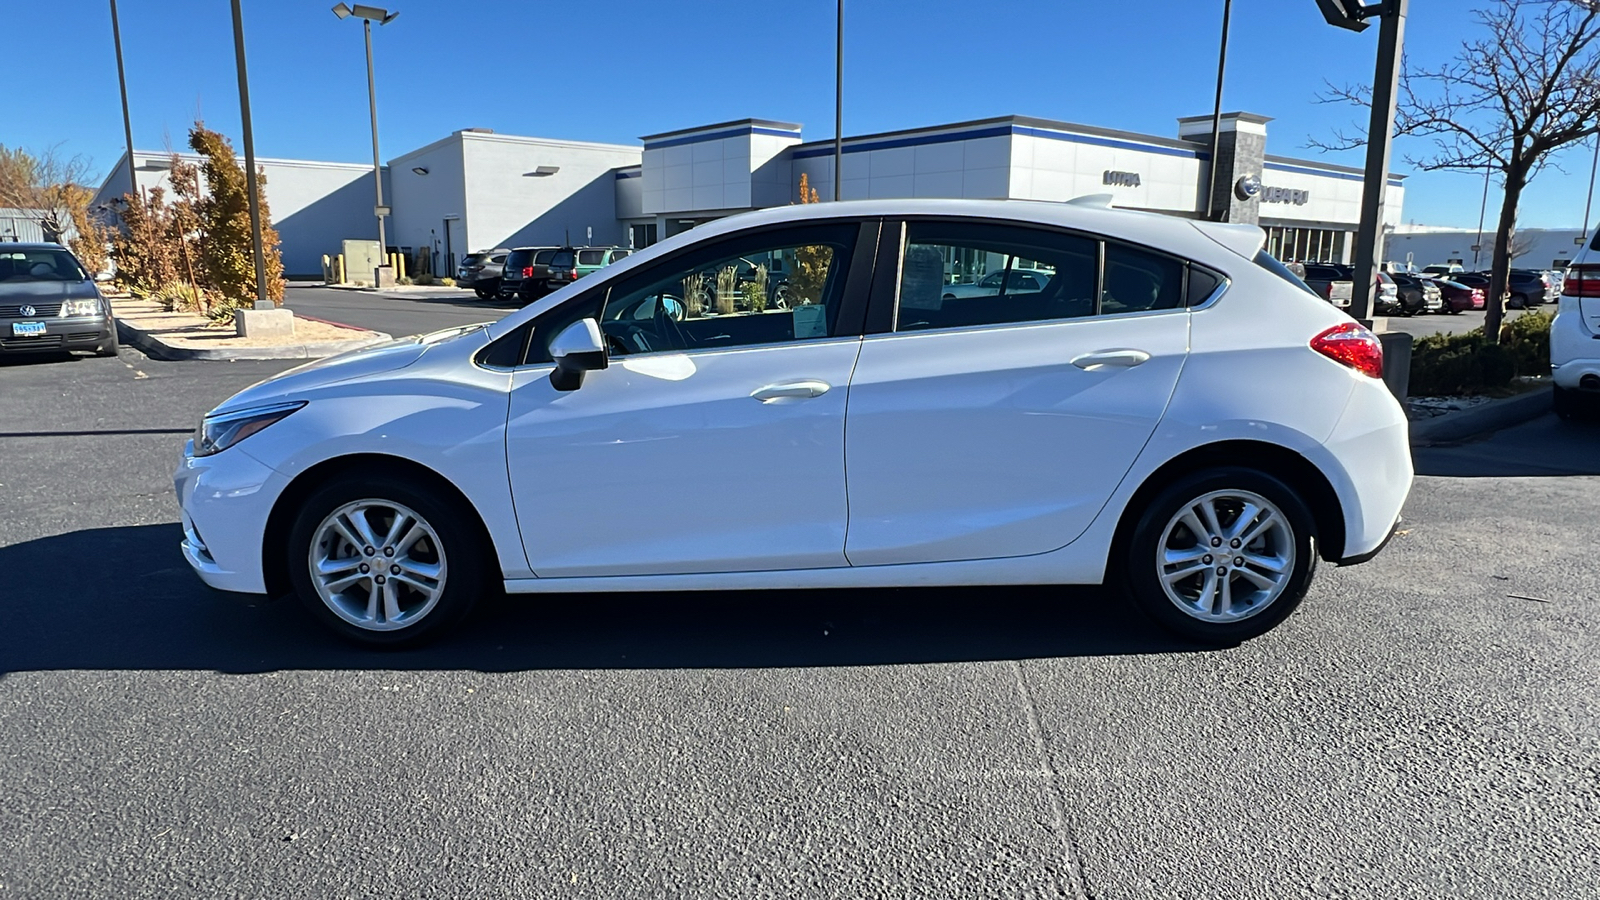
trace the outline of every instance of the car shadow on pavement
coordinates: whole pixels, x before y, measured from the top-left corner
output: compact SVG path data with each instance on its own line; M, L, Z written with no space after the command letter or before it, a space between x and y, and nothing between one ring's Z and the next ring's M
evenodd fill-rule
M291 669L466 670L737 668L877 665L1194 651L1201 649L1158 631L1111 592L1097 588L1030 587L527 595L488 598L464 625L420 650L376 651L348 644L318 625L296 602L214 592L200 584L177 549L182 533L175 523L84 530L0 547L7 626L0 630L0 672L64 670L204 670L245 673Z
M1562 421L1552 414L1546 414L1521 425L1455 444L1412 448L1415 473L1421 476L1465 477L1548 477L1600 475L1600 421Z

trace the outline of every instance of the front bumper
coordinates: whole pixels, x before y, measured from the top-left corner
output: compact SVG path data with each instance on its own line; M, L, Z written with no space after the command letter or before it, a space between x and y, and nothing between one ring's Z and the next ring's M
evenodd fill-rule
M265 594L262 536L274 503L288 483L284 476L235 447L207 457L194 457L192 440L186 442L173 482L182 512L184 537L179 549L205 584L224 591Z
M113 320L105 316L86 316L67 319L60 318L40 319L8 319L0 322L0 354L18 353L61 352L71 350L92 350L111 341L116 333ZM44 321L46 328L44 335L19 337L14 334L13 324L26 321Z

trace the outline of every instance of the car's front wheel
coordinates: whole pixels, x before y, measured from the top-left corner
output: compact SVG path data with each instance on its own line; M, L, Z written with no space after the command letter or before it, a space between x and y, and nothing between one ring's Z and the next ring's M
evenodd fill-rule
M1141 610L1170 631L1207 645L1229 645L1263 634L1284 620L1306 595L1316 567L1315 527L1309 509L1293 488L1276 477L1251 469L1226 466L1188 474L1162 490L1141 512L1128 540L1121 570L1124 589Z
M482 592L485 554L480 530L458 505L390 476L340 478L318 490L306 501L292 529L288 546L290 579L295 591L316 617L347 638L369 645L396 646L416 643L463 618Z
M497 295L497 288L481 286L476 286L474 289L475 295L482 300L493 300Z

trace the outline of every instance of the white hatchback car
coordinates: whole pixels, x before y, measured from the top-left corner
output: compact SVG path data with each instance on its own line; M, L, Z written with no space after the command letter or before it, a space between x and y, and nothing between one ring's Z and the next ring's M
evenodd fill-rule
M1261 252L1261 229L1116 210L1091 202L888 200L793 206L732 216L667 240L499 321L401 341L312 363L246 389L206 415L176 472L188 561L213 588L299 597L334 630L369 644L409 643L457 620L490 585L513 593L906 586L1113 583L1163 625L1203 643L1236 643L1281 622L1305 595L1319 559L1346 565L1371 558L1392 534L1412 481L1405 415L1382 381L1380 342ZM1023 261L1053 275L1038 289L947 300L940 291L956 260L998 271ZM740 259L786 275L791 303L779 309L760 280L726 276Z
M1597 231L1588 244L1578 251L1562 279L1558 309L1550 328L1550 346L1555 413L1563 419L1571 419L1585 413L1592 414L1600 410L1600 231Z

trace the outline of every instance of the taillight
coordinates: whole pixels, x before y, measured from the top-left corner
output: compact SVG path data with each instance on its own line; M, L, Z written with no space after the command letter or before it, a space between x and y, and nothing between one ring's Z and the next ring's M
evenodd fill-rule
M530 266L522 268L521 273L521 277L526 278L531 278L533 274L533 268Z
M1600 265L1576 265L1568 268L1563 287L1563 295L1578 297L1600 297Z
M1383 353L1381 343L1376 335L1358 323L1352 321L1335 326L1319 334L1310 341L1310 348L1331 359L1372 378L1381 378L1383 373Z

